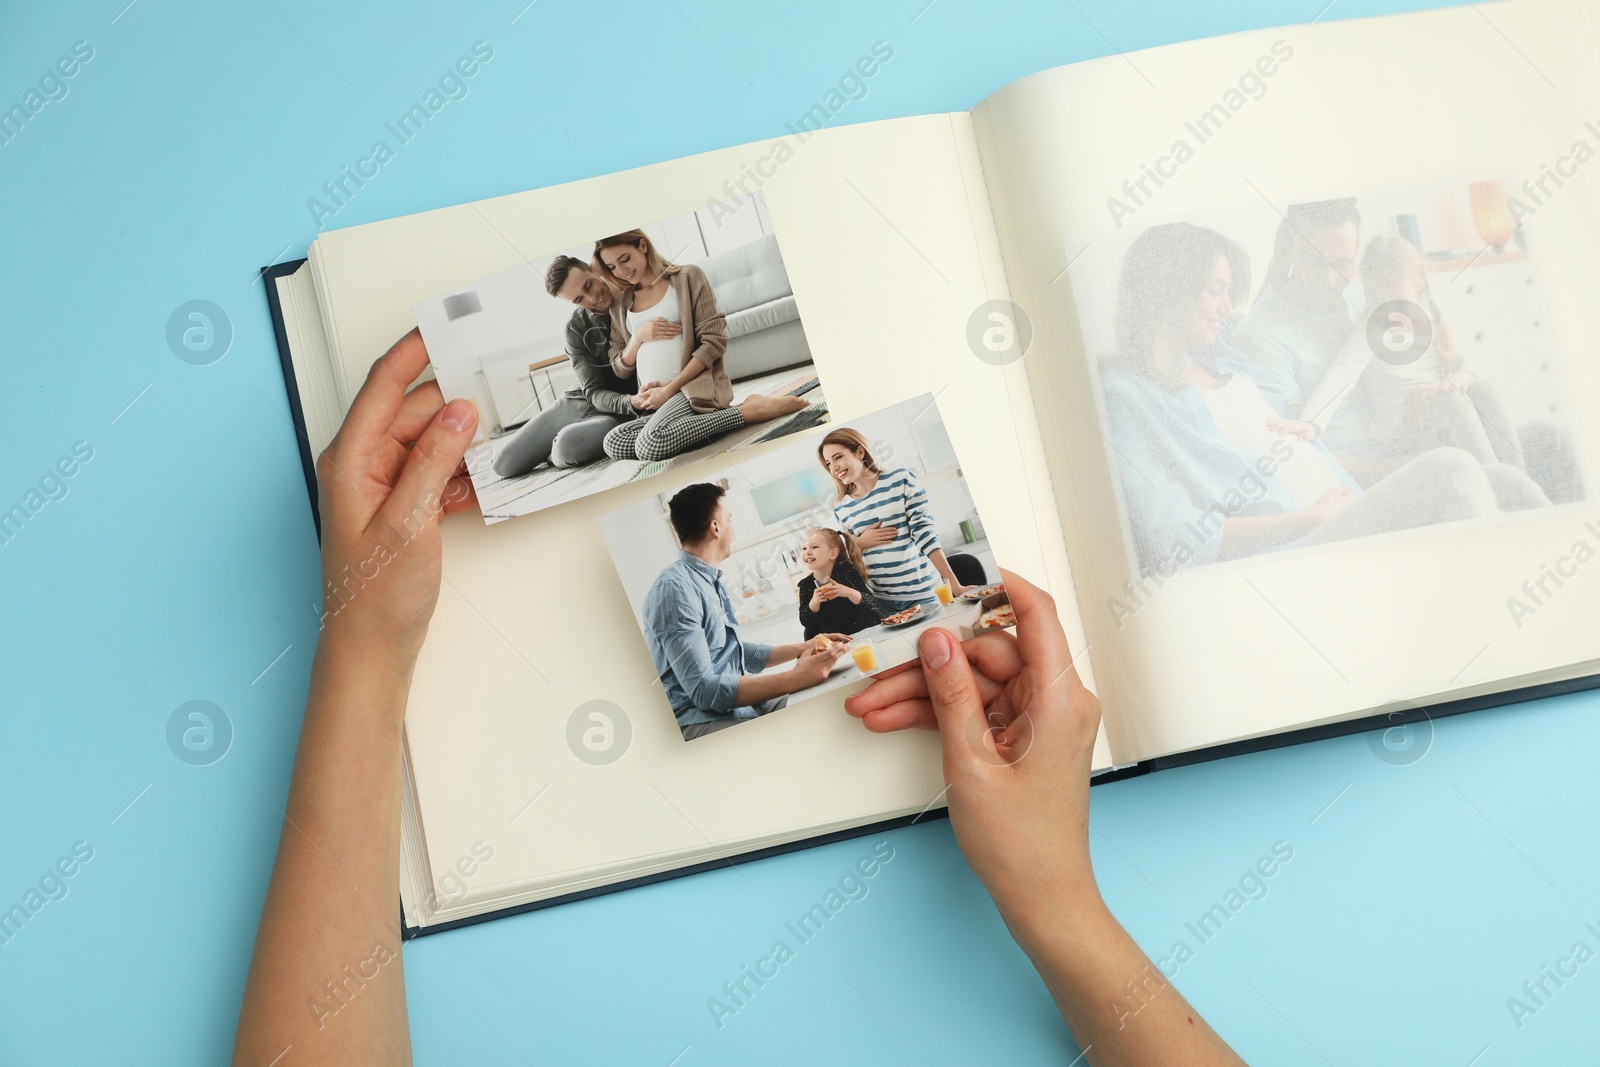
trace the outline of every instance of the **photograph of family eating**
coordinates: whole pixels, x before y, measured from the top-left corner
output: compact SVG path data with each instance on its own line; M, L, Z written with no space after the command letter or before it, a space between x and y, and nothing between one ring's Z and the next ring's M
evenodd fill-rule
M1185 568L1453 522L1490 520L1580 502L1585 495L1561 373L1529 238L1503 182L1461 180L1276 206L1264 200L1120 233L1073 267L1073 289L1096 376L1102 419L1137 574L1167 578Z
M608 514L601 519L602 533L643 638L638 654L649 656L665 693L663 712L673 714L685 739L693 740L852 683L915 658L917 636L929 626L942 626L964 638L1014 625L1015 619L982 523L933 396L925 395L763 453Z
M444 396L474 400L480 413L480 431L467 463L486 522L493 523L587 496L711 456L827 423L828 409L765 202L758 192L645 226L601 235L590 243L492 275L413 308Z

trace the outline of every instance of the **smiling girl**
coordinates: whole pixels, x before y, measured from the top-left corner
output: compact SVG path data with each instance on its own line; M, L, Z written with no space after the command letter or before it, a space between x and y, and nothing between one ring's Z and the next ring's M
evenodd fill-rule
M807 640L824 633L853 634L877 624L880 614L868 589L864 574L867 567L855 538L847 532L820 527L811 529L800 549L800 560L809 572L799 583L799 618Z
M968 588L955 579L935 532L935 521L918 474L904 466L881 471L870 452L866 438L851 428L839 428L825 435L818 449L819 460L833 479L837 492L832 508L843 529L852 534L863 551L868 589L881 610L890 615L917 604L933 610L941 606L934 590L941 580L948 581L953 595L958 596Z
M603 451L614 460L662 461L744 425L768 420L803 409L809 403L801 397L753 395L732 407L733 388L722 359L728 343L726 320L704 271L693 265L678 266L664 259L644 231L636 229L595 242L594 268L622 289L610 308L610 355L613 368L620 377L636 381L640 417L613 428L603 439Z

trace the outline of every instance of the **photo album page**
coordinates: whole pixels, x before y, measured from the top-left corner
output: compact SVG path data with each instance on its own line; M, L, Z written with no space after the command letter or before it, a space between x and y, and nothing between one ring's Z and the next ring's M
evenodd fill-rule
M1588 673L1600 587L1584 567L1600 547L1600 383L1596 198L1600 136L1593 28L1575 5L1539 0L1255 32L1076 65L1028 77L991 96L974 114L1012 292L1034 331L1027 360L1114 752L1119 764L1325 722Z
M1014 624L998 568L1007 567L1053 593L1075 653L1086 644L1025 367L982 341L991 302L1008 298L970 116L958 113L823 130L799 142L767 181L733 186L772 145L751 145L324 235L314 251L333 349L348 391L395 338L419 324L446 397L471 396L482 418L468 462L483 511L443 523L444 585L407 710L406 908L409 923L440 922L649 873L943 806L938 736L925 732L872 735L842 709L865 676L914 656L916 634L932 624L971 634ZM470 880L453 872L456 859L493 849ZM1095 763L1112 763L1102 734Z

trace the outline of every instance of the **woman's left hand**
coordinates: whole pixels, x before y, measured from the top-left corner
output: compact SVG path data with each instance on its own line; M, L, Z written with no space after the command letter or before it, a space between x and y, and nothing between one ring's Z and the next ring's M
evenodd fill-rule
M431 381L407 393L408 386L428 367L428 355L418 330L412 330L374 363L335 438L317 460L323 565L325 637L351 633L358 646L370 652L393 652L405 659L414 657L421 645L437 600L441 579L440 516L475 506L474 488L460 466L478 423L476 407L462 398L445 405L437 382Z
M655 385L641 390L640 395L642 399L639 406L643 410L652 411L659 410L674 393L665 386Z
M898 531L895 526L879 522L867 527L857 535L857 541L859 546L864 549L874 547L894 541L898 536Z
M644 411L653 409L647 406L650 391L659 386L659 382L653 381L642 385L638 389L630 398L630 403L635 410Z

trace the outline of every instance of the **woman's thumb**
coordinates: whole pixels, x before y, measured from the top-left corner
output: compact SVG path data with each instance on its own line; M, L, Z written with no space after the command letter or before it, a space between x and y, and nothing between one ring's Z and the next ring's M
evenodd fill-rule
M924 632L919 639L919 653L930 700L937 718L944 753L947 781L955 768L963 768L977 761L997 763L994 746L977 683L961 645L945 630L935 628ZM984 760L985 750L992 754Z

